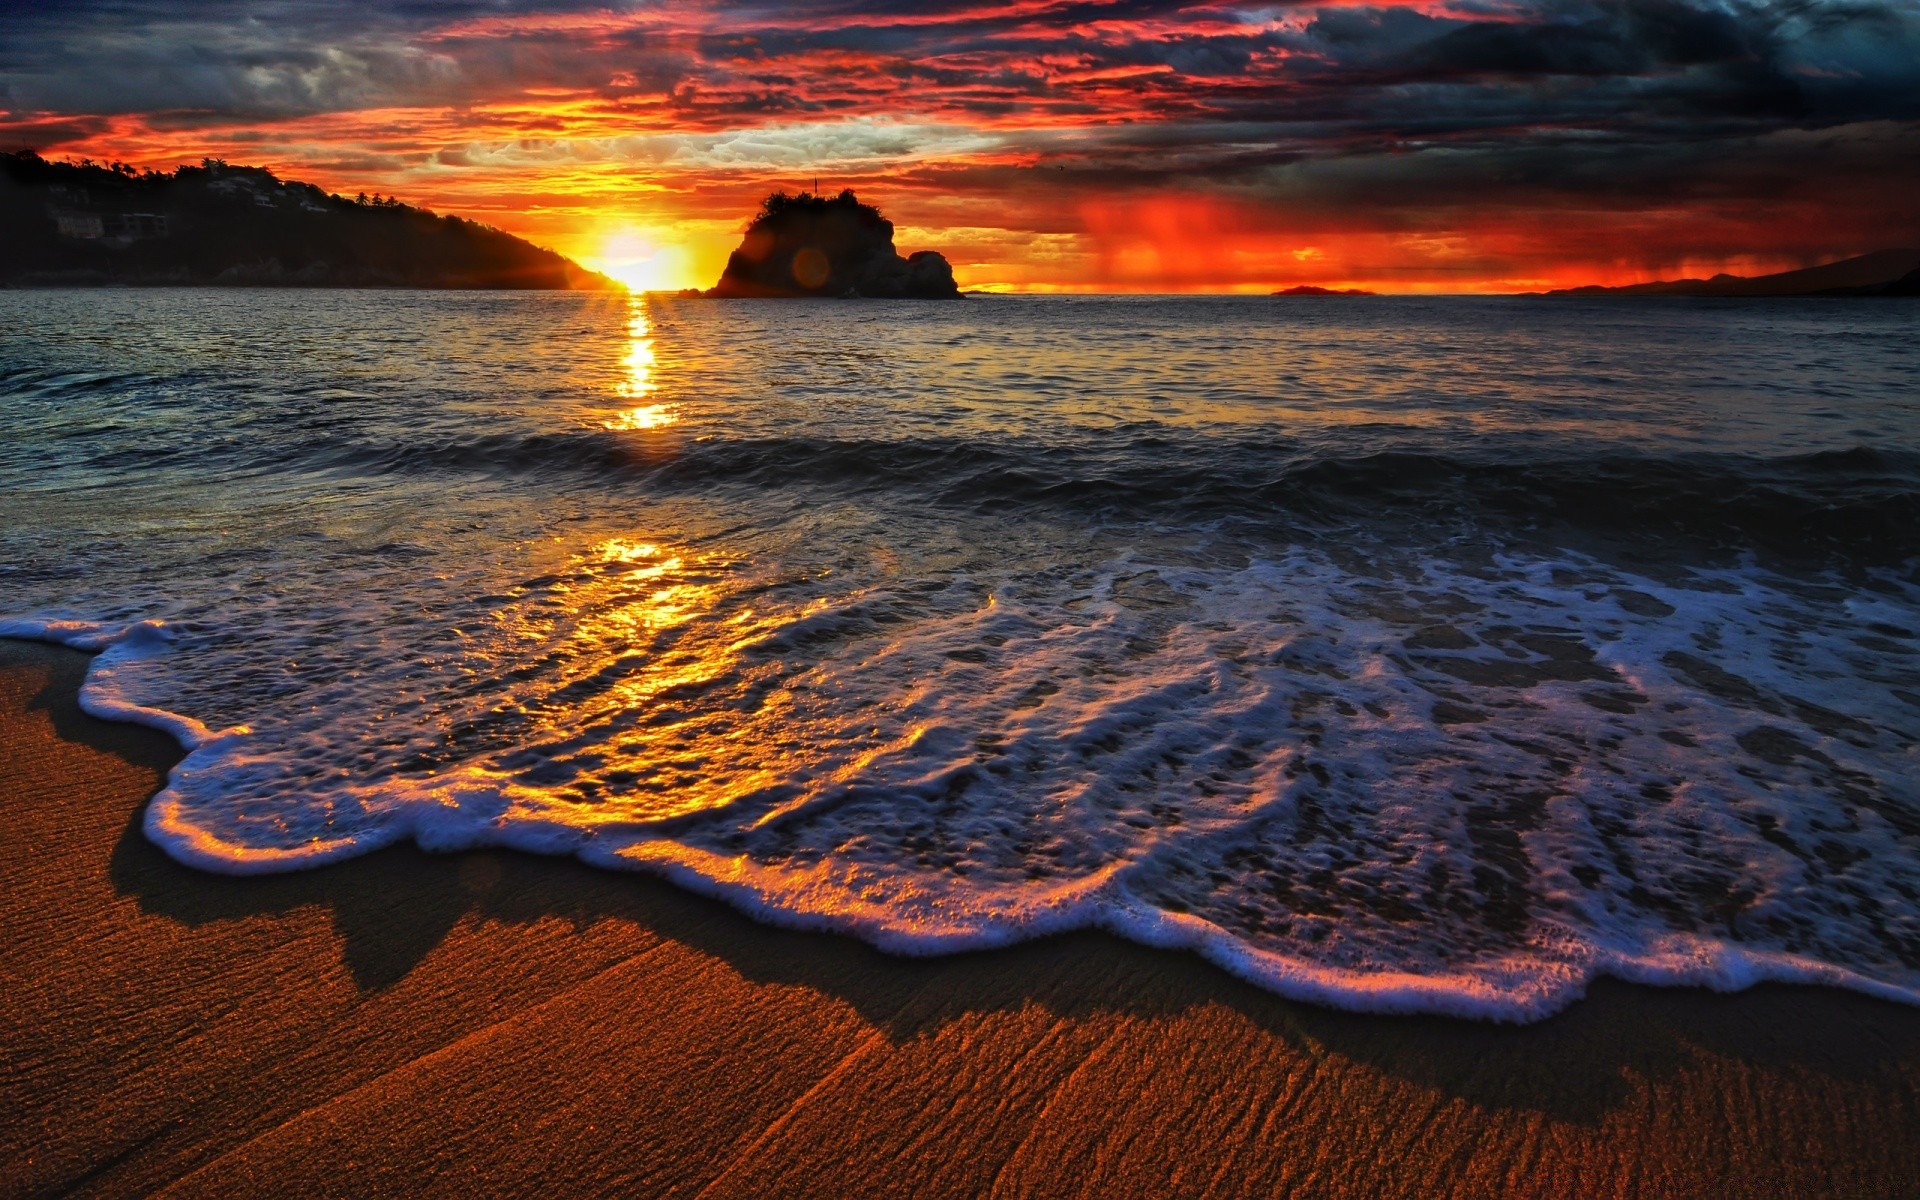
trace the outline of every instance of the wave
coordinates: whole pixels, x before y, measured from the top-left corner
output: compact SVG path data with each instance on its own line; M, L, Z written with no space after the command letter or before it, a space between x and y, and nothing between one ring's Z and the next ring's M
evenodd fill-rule
M1061 444L943 438L900 441L797 436L642 443L602 431L485 435L429 444L356 444L300 454L306 465L359 472L453 471L540 478L566 475L604 484L684 491L733 487L785 489L801 486L851 493L885 491L980 511L1053 511L1112 519L1280 522L1302 535L1397 519L1497 522L1508 527L1558 527L1557 532L1677 538L1710 546L1894 562L1920 554L1920 454L1864 448L1781 456L1726 454L1535 456L1513 446L1458 454L1386 449L1343 457L1285 441L1227 441L1155 435Z
M1895 563L1920 553L1920 452L1866 447L1797 454L1622 450L1616 441L1588 454L1562 440L1548 448L1513 433L1482 438L1372 425L1302 437L1239 437L1139 420L1102 431L1045 429L1032 435L856 437L809 433L692 435L683 429L644 437L598 428L470 432L434 425L356 437L333 402L295 391L277 398L274 436L126 437L129 428L173 392L205 387L192 372L166 377L43 369L0 370L0 389L25 395L116 394L143 383L137 406L103 409L93 424L66 422L58 432L57 465L115 472L225 469L236 476L281 471L410 477L454 474L577 487L672 490L809 488L980 511L1054 513L1107 520L1232 521L1305 537L1390 521L1494 524L1503 532L1679 539L1703 547ZM36 467L33 461L10 462L0 446L0 466Z
M154 621L116 628L87 622L0 621L0 636L42 641L98 653L81 691L81 708L99 718L139 724L170 734L188 753L147 808L144 833L178 862L215 873L249 876L319 867L408 841L437 854L489 848L572 856L591 866L653 875L777 928L851 935L889 953L913 958L992 949L1070 932L1097 929L1154 948L1189 951L1240 978L1291 1000L1379 1015L1425 1014L1510 1023L1541 1021L1578 1001L1602 976L1655 986L1694 986L1732 993L1766 982L1829 985L1894 1002L1920 1005L1920 989L1804 954L1741 944L1731 938L1671 930L1649 938L1612 939L1573 934L1539 958L1520 950L1501 962L1451 969L1405 970L1367 962L1342 966L1251 944L1242 931L1153 902L1139 893L1127 869L1108 870L1062 885L1035 887L1028 899L982 912L947 900L938 919L897 897L856 899L830 872L780 870L669 838L607 839L558 820L501 819L494 786L483 779L450 788L390 779L384 785L394 818L377 828L283 849L249 845L207 829L177 790L186 776L215 777L246 761L250 729L211 731L193 718L124 700L120 679L130 665L164 648L169 638Z
M1632 338L1461 302L1385 325L1302 327L1170 304L1134 325L1078 303L981 309L966 330L908 320L720 322L717 308L664 313L647 395L675 420L622 430L601 423L634 398L640 354L624 309L609 330L564 305L395 296L271 297L272 315L184 296L126 307L95 295L35 300L90 339L13 338L0 369L0 491L20 497L0 537L8 613L92 619L0 622L0 631L97 650L81 700L91 712L168 729L189 751L145 813L146 833L178 860L229 873L293 870L408 839L434 851L499 844L661 874L778 924L839 930L901 953L935 953L1090 927L1195 951L1279 993L1349 1008L1531 1020L1565 1006L1597 975L1735 989L1762 978L1826 982L1920 1003L1920 771L1920 461L1896 322L1855 345L1858 321L1678 328L1663 317Z
M1308 554L1234 570L1151 568L1129 559L1042 596L1030 586L957 608L908 612L881 590L782 608L759 593L643 637L624 619L597 633L593 621L678 582L668 551L644 579L610 561L547 578L581 621L576 657L548 675L475 646L459 661L501 681L474 699L547 715L492 749L397 773L367 759L356 712L401 686L445 694L417 677L368 674L324 711L301 699L257 724L213 730L168 710L198 706L175 689L196 670L204 702L253 651L140 623L0 621L0 631L100 651L82 695L89 712L166 728L190 751L146 812L145 831L176 860L244 875L316 866L408 839L435 852L498 845L660 875L777 925L845 932L902 955L988 948L1071 929L1103 929L1149 945L1186 948L1280 995L1361 1011L1532 1021L1568 1006L1599 976L1735 990L1765 980L1823 983L1920 1004L1920 947L1894 881L1908 870L1915 799L1900 778L1912 734L1898 698L1916 649L1911 597L1855 595L1847 615L1782 633L1795 600L1755 570L1671 585L1600 571L1572 556L1494 564L1497 577L1435 564L1394 586ZM313 630L262 628L273 660L322 654ZM380 721L380 736L397 748L406 722L430 736L454 711ZM1864 649L1882 666L1837 682ZM1725 644L1713 662L1699 656L1708 634ZM672 656L703 636L720 649ZM417 643L403 638L392 655L417 661ZM768 697L806 696L804 714ZM529 579L528 607L549 598Z

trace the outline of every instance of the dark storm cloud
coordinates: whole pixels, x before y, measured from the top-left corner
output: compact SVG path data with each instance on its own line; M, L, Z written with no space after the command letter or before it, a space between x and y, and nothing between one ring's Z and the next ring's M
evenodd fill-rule
M1681 0L1564 0L1484 6L1482 16L1460 8L1290 6L1257 17L1216 4L1147 0L1057 4L907 3L900 0L784 5L576 5L495 0L407 3L84 0L80 3L9 4L0 33L0 101L16 112L87 114L194 109L254 118L390 105L467 103L540 87L670 95L692 89L706 117L751 120L776 112L932 108L999 118L1020 102L1129 119L1309 120L1331 108L1402 112L1424 128L1435 111L1457 106L1475 128L1489 90L1546 123L1735 115L1813 121L1913 116L1920 107L1920 23L1912 6L1865 2L1686 3Z
M552 0L355 3L348 0L84 0L0 8L0 135L54 146L109 116L135 116L149 129L244 125L372 109L520 105L526 130L559 126L537 115L554 97L573 98L569 119L616 135L636 128L711 131L866 117L998 130L1000 155L1118 186L1180 177L1224 187L1268 185L1272 170L1305 160L1456 149L1498 178L1613 164L1587 187L1648 171L1650 148L1696 146L1875 121L1909 129L1890 144L1910 147L1920 111L1920 10L1905 0L1481 0L1326 7L1136 0L1113 2L842 0L816 3L556 3ZM418 151L455 163L458 149L436 144ZM1009 168L988 160L954 166L988 173Z
M1635 0L1631 3L1607 4L1587 13L1545 15L1545 19L1529 24L1473 23L1450 28L1410 56L1413 69L1434 74L1469 74L1517 77L1549 75L1635 75L1670 67L1752 61L1763 56L1765 47L1756 43L1755 30L1728 12L1696 9L1670 0Z
M466 63L422 49L417 39L451 22L569 10L565 3L504 3L497 0L452 0L446 3L363 3L356 0L270 0L242 3L229 0L60 0L52 3L14 2L0 11L0 104L19 110L118 114L191 108L241 117L289 116L407 100L455 103L479 87L558 81L601 69L576 62L572 71L551 71L531 63L527 78L510 75L478 54Z

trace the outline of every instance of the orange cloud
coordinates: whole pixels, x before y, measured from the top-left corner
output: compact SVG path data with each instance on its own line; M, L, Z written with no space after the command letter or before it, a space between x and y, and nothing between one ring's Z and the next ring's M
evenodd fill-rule
M1784 268L1916 238L1906 197L1920 186L1920 21L1863 0L1857 22L1789 36L1792 6L1762 0L1736 11L1679 0L1520 0L1247 6L1178 0L743 4L721 0L632 11L473 11L442 18L321 0L283 31L228 25L215 7L127 0L87 21L42 13L0 75L0 142L162 168L208 156L256 164L345 193L380 192L485 221L591 262L610 243L676 246L647 268L668 283L710 283L748 212L773 188L853 187L895 217L904 246L945 249L965 286L1039 289L1264 290L1300 283L1410 291L1511 290L1720 270ZM36 71L36 46L57 47Z

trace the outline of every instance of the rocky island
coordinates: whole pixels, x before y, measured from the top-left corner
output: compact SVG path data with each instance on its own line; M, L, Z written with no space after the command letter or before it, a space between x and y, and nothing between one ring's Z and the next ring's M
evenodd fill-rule
M561 256L491 227L379 197L344 198L307 183L277 179L271 171L211 159L167 173L111 164L52 162L27 151L0 155L0 286L175 285L617 290L620 285Z
M1362 289L1334 289L1311 285L1299 285L1273 292L1273 296L1287 297L1306 296L1371 296L1377 293Z
M943 299L960 297L950 265L940 253L922 250L902 258L894 248L893 225L874 206L861 203L850 189L832 197L778 192L768 197L745 231L741 244L731 255L718 283L702 295L708 298L767 298L834 297Z

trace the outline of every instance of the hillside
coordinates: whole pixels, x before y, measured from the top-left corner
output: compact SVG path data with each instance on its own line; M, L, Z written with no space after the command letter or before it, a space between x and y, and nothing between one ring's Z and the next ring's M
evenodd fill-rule
M1613 287L1588 286L1547 292L1549 296L1703 296L1730 297L1797 297L1828 295L1901 295L1913 292L1900 290L1896 283L1920 268L1920 249L1887 249L1805 269L1754 277L1720 274L1708 279L1686 279Z
M377 197L346 199L305 183L280 180L266 170L209 160L168 173L135 171L128 167L50 162L31 152L0 155L0 285L202 285L550 289L611 289L619 286L557 254L487 226Z
M947 260L934 251L919 251L903 259L894 248L892 224L875 207L859 202L852 191L833 197L776 193L768 197L748 227L739 248L732 253L717 285L704 294L710 298L856 297L871 298L956 298L960 295Z

